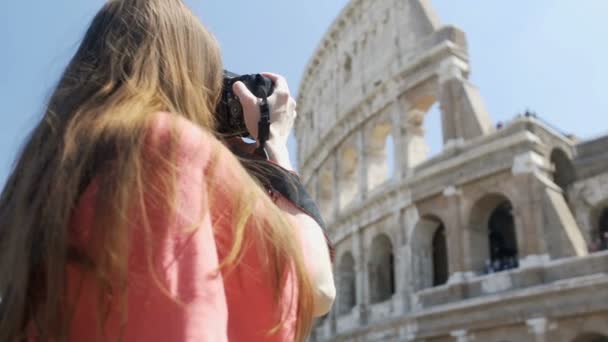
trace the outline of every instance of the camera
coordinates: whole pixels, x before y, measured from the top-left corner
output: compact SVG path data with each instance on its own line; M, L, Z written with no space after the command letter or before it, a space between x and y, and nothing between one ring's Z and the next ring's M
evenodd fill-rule
M248 89L257 97L262 98L270 96L273 91L274 85L272 80L259 74L253 74L239 75L225 70L224 74L222 94L216 109L217 129L220 134L227 136L240 136L247 137L249 134L245 122L242 106L238 98L234 93L232 87L235 82L239 81L243 82Z

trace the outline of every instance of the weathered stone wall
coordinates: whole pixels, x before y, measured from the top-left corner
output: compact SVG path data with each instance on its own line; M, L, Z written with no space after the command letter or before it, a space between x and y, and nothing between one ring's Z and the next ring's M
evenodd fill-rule
M329 29L307 67L299 94L298 105L300 114L296 123L300 172L312 195L318 200L337 253L335 269L338 293L335 309L317 325L312 338L316 341L570 341L580 335L571 321L596 322L608 312L608 253L589 253L601 211L608 203L608 173L598 171L608 158L602 139L581 143L552 129L532 115L519 116L495 130L478 91L468 80L469 69L465 33L453 27L442 27L427 0L352 0ZM423 125L427 111L435 103L440 103L444 149L430 160ZM496 217L502 217L500 229L513 229L509 260L495 258L497 241L493 237ZM504 260L509 262L508 270L496 271ZM446 270L445 279L437 276Z

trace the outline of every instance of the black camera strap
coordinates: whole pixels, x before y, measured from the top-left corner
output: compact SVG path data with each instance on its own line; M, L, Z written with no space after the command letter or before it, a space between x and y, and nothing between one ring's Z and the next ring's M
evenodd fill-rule
M258 122L258 143L259 145L255 152L258 156L266 159L270 159L265 149L265 145L268 140L270 136L270 107L268 103L268 99L266 91L262 90L263 94L259 107L260 107L260 119Z

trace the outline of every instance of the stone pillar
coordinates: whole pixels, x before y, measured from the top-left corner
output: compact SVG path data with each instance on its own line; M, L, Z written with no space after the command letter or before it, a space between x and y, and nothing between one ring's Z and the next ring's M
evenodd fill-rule
M399 179L407 178L411 173L411 169L428 159L429 147L425 138L423 124L426 112L424 109L418 108L408 101L406 96L402 96L394 102L394 108L392 115L394 124L393 133L395 145L395 151L397 156L395 160L396 170Z
M442 114L442 122L444 143L449 146L459 142L487 134L493 131L492 124L488 113L484 105L478 89L467 80L466 75L468 71L468 64L460 58L453 56L443 61L440 66L438 71L439 81L439 92L440 106Z
M403 169L405 154L401 152L400 147L405 145L405 139L403 127L403 117L404 109L400 105L397 94L392 96L396 99L390 105L390 115L392 126L392 134L394 145L394 177L397 182L404 178L404 169Z
M516 210L514 214L520 258L520 266L525 267L534 266L553 258L572 256L581 256L587 253L585 241L569 207L561 193L561 189L550 180L549 176L550 166L542 156L535 152L531 151L520 154L514 158L512 171L516 198L511 199Z
M368 177L367 172L367 157L365 145L366 145L364 131L361 129L356 132L356 141L358 152L358 163L357 167L358 179L358 189L360 197L363 201L367 196L367 191L368 187L367 182Z
M407 118L404 127L404 150L403 154L405 158L403 159L404 168L408 170L413 168L425 161L428 157L429 151L429 147L425 138L425 134L423 126L424 118L426 112L417 108L410 108L407 113Z
M472 340L469 337L467 330L457 330L450 332L450 334L453 338L454 337L455 342L468 342Z
M332 218L336 217L340 210L340 181L339 174L340 176L339 160L337 151L332 151L334 156L332 162L333 175L332 184L333 187L332 192L333 201L332 202L333 207L332 209L333 215L332 213Z
M448 257L448 266L449 276L448 283L452 284L462 282L472 275L465 263L464 250L465 252L465 241L466 222L463 222L463 216L461 201L462 191L454 186L450 186L444 189L443 195L447 203L447 212L445 216L450 218L448 222L443 222L445 228Z
M536 318L528 319L526 322L530 332L535 336L535 342L547 342L548 321L546 317L540 317Z
M358 318L359 323L363 325L367 323L367 310L369 303L368 269L366 260L365 245L363 239L363 235L362 231L359 231L354 234L353 239L354 249L353 247L355 262L356 284L356 292L357 304L355 307L356 314Z
M407 282L406 284L407 275L406 275L408 266L405 249L405 232L401 229L402 225L401 210L396 210L392 215L390 221L389 220L390 227L393 227L395 240L393 245L394 265L394 270L396 286L393 301L395 309L399 315L407 313L407 308L404 304L405 300L407 297Z
M319 208L323 217L328 224L332 222L335 216L336 210L337 193L336 195L337 188L335 170L335 156L331 156L321 165L319 169L315 171L317 182L316 189L317 199L319 204Z
M402 289L403 293L403 302L404 312L413 311L417 309L415 303L413 303L414 295L416 291L416 286L419 279L419 275L417 271L415 256L413 252L413 244L414 244L412 231L414 231L419 219L418 211L415 206L412 205L402 212L403 229L405 233L405 242L400 251L404 259L407 266L404 276L404 285Z
M329 314L328 321L329 319L329 327L330 335L332 336L336 336L337 334L337 327L338 311L336 310L331 310Z
M318 188L318 172L315 172L310 176L308 181L306 185L306 189L309 193L310 196L314 199L316 203L319 203Z

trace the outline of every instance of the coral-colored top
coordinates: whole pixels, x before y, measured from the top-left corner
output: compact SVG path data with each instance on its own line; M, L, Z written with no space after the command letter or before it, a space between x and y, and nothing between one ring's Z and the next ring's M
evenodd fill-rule
M232 273L217 273L218 261L224 258L232 238L226 219L231 217L231 208L225 198L241 185L234 171L238 162L224 146L197 126L184 119L179 119L177 126L179 139L176 144L177 182L177 215L172 218L153 208L148 216L151 227L152 264L158 277L154 280L149 271L149 259L139 218L134 217L131 234L128 280L128 319L123 331L123 341L161 342L203 341L222 342L289 341L293 341L296 304L292 274L288 278L284 290L287 295L281 304L287 314L285 323L277 334L269 336L267 332L279 322L278 312L269 283L270 275L253 248L246 248L243 260ZM99 332L93 279L74 266L68 266L69 299L75 304L76 311L71 327L70 341L118 341L121 320L116 303L104 328L106 337L102 338ZM72 221L75 242L83 239L94 215L96 184L94 180L81 197ZM160 113L156 117L146 146L160 151L167 150L171 129L170 114ZM210 212L205 179L212 171L220 178L212 204L215 209ZM159 281L172 297L182 303L170 299L157 285ZM217 152L212 167L210 161L211 151ZM149 170L154 170L155 165L145 165ZM162 185L146 184L151 189ZM195 225L199 228L187 230ZM145 198L152 203L153 199Z

